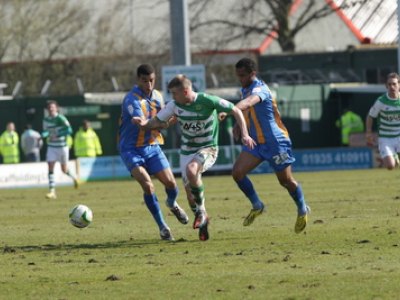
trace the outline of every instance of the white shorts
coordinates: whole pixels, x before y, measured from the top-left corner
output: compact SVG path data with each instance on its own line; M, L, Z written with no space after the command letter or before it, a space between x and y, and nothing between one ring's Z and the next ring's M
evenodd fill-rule
M66 145L65 147L49 147L47 148L46 161L49 162L60 162L61 164L65 164L68 162L69 158L69 149Z
M382 159L383 158L389 156L394 156L398 154L396 153L400 153L400 137L392 138L386 138L380 137L378 141L379 152Z
M182 179L185 186L189 184L187 177L186 170L187 165L192 161L196 161L200 164L202 168L201 167L200 173L202 173L206 171L214 165L217 159L218 153L218 149L209 147L210 148L205 148L201 149L195 153L190 155L180 155L180 164Z

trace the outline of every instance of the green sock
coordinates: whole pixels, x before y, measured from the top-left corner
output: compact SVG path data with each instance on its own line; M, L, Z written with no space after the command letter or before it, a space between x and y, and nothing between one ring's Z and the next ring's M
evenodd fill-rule
M197 205L197 207L202 207L204 210L204 185L202 185L198 187L192 187L191 185L191 192L194 197L194 199Z

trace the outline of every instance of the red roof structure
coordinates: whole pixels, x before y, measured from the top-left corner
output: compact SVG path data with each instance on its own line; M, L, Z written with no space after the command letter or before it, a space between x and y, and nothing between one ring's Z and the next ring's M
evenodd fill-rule
M325 0L336 12L336 13L354 34L361 44L393 44L397 42L398 38L397 11L397 0L369 0L362 4L354 2L354 5L349 5L341 9L339 7L345 4L345 0Z
M304 49L303 45L314 46L305 51L315 51L314 48L326 51L345 49L349 45L357 46L357 43L361 44L392 45L397 43L398 36L397 19L397 0L369 0L365 1L345 0L325 0L325 5L330 6L334 13L313 23L297 37L298 48L300 52ZM267 53L278 53L276 41L277 35L277 31L272 31L269 35L261 39L255 35L251 38L247 40L246 47L242 47L236 43L228 44L225 48L217 49L205 50L197 52L203 54L222 54L220 55L239 54L245 52L257 55L262 55ZM294 0L290 12L290 16L295 19L306 9L307 3L303 0ZM339 49L332 49L336 47Z

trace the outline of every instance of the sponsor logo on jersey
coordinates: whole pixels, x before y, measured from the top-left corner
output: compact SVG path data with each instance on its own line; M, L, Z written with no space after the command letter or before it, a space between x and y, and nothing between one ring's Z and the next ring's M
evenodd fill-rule
M400 121L400 115L396 114L392 114L390 115L382 115L382 119L389 121Z
M184 123L183 124L183 129L186 130L196 132L200 131L205 128L205 123L203 122L186 122Z
M127 109L128 109L129 114L132 115L134 110L133 106L132 105L128 105Z
M261 87L256 87L252 89L252 93L257 93L261 92L262 88L261 90Z

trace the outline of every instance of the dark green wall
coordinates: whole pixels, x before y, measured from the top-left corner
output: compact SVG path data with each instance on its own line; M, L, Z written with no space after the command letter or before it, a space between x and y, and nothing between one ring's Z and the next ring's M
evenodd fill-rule
M300 80L304 83L309 82L321 83L338 82L342 79L347 82L353 82L357 81L369 83L385 83L385 77L388 73L397 71L397 47L389 47L385 48L350 48L346 51L332 52L308 53L299 53L288 55L264 55L259 58L259 71L264 80L269 83L279 80L279 76L276 78L276 73L287 73ZM283 75L282 80L288 80L290 76L285 79ZM325 81L321 81L323 77ZM298 75L297 72L303 75Z
M342 107L346 105L364 119L370 107L381 93L341 93L331 89L329 85L315 85L296 85L275 87L277 101L282 118L289 131L295 149L308 148L335 147L340 146L340 131L335 125L335 121L339 118ZM104 155L117 155L117 142L118 122L120 114L120 105L90 105L85 103L82 96L72 96L51 98L58 101L62 108L67 108L70 113L66 114L75 133L78 129L83 119L87 119L93 122L101 122L101 129L96 129L102 143ZM12 121L16 123L18 134L22 133L27 122L32 123L34 128L40 132L42 125L42 121L46 104L47 98L40 97L36 98L25 98L9 101L0 101L0 127L1 131L5 130L6 123ZM173 127L164 132L166 149L179 147L179 132ZM310 132L302 131L302 122L300 118L300 112L302 108L310 109ZM227 128L227 121L222 121L220 131L220 145L229 145L231 140ZM44 160L44 154L45 148L42 152L42 160ZM235 102L233 97L231 101Z
M120 106L103 106L85 104L83 96L70 96L68 97L55 97L51 98L57 101L62 108L73 108L82 107L81 111L66 115L72 126L74 133L78 130L83 119L87 119L93 122L101 122L101 129L96 129L101 141L104 155L115 155L117 151L116 143L117 139L118 123L118 117L120 113ZM24 98L8 101L0 101L0 128L1 132L5 130L6 124L11 121L16 124L17 132L21 135L27 123L31 123L34 129L40 132L42 129L42 122L47 101L49 98L45 97L36 97L34 98ZM43 161L45 150L43 148L41 157ZM70 157L74 157L72 151ZM97 109L92 109L97 107Z

